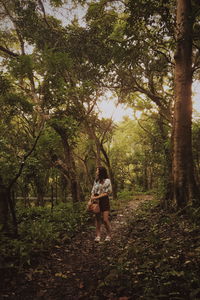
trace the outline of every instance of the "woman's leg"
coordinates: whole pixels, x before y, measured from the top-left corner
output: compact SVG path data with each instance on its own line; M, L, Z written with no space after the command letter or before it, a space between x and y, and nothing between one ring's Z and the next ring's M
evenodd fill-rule
M111 234L111 227L109 219L109 211L104 211L103 214L103 220L105 227L107 231L107 235L110 236Z
M97 214L96 213L95 218L96 232L96 236L100 237L101 231L101 214L99 214L101 213Z

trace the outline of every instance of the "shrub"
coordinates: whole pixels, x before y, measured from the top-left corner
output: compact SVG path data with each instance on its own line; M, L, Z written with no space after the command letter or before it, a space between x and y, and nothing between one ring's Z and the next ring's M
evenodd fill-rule
M31 208L17 207L17 213L19 224L19 239L12 239L2 235L0 249L1 256L0 262L2 267L20 267L26 264L31 264L31 260L33 255L44 251L48 251L52 246L54 244L60 241L63 237L68 240L85 225L89 217L85 210L85 204L81 203L78 203L74 205L68 203L64 204L62 203L53 209L45 207L33 207Z

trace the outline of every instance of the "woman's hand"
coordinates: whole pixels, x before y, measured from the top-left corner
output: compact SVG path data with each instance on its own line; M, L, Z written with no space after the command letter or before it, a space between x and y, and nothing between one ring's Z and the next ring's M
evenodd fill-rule
M92 195L94 196L91 196L91 200L96 200L102 197L108 196L108 193L103 193L97 196Z

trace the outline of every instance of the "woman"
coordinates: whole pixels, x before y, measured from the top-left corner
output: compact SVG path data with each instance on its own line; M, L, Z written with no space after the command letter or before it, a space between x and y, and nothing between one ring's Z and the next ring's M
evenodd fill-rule
M96 179L93 186L91 194L91 199L92 201L97 200L99 201L100 211L100 213L96 214L96 218L95 222L96 226L96 235L95 240L96 242L100 242L101 236L101 216L102 214L104 224L107 232L107 237L106 235L105 241L110 241L111 239L111 227L109 219L110 206L109 201L109 196L112 192L112 188L110 179L108 177L106 168L102 167L98 167L96 173Z

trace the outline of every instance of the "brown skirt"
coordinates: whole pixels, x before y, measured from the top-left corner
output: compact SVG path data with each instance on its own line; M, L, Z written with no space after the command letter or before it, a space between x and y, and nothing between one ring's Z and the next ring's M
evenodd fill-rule
M110 211L110 207L109 198L110 197L107 196L99 198L99 204L101 213L102 212L106 211Z

